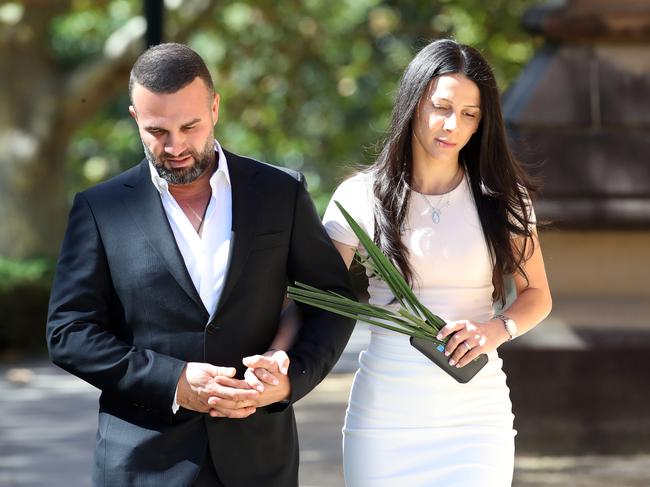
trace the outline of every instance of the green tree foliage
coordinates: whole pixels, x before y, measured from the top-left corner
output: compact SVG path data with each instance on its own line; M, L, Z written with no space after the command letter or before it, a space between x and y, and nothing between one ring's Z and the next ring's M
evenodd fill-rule
M0 256L13 258L56 255L62 237L67 211L66 191L80 187L75 181L68 181L67 175L79 177L79 163L74 164L76 156L68 151L71 141L91 120L100 120L96 114L118 94L124 92L131 65L142 50L145 21L138 13L139 5L136 1L30 0L10 1L0 0L0 130L0 223ZM168 1L170 14L168 20L170 38L183 41L210 21L216 0L189 0L177 2ZM103 133L94 140L101 141L108 150L119 149L119 143L115 143ZM96 159L85 172L101 166Z
M501 87L505 88L533 52L533 40L521 31L519 18L533 0L383 0L166 0L166 39L189 43L207 59L222 98L220 119L215 133L226 148L305 172L319 210L323 209L335 184L356 166L371 162L390 116L393 97L402 71L418 48L439 36L451 36L480 48L494 65ZM0 338L0 349L40 347L53 256L58 250L68 202L74 193L137 163L143 156L134 121L128 115L127 81L129 69L144 44L142 38L145 28L141 0L0 0L0 137L3 147L0 157L0 311L6 323ZM17 261L16 258L46 255L50 260Z
M221 112L216 134L226 148L305 172L318 207L323 209L336 182L359 164L371 162L390 116L393 96L402 71L417 50L433 38L450 36L481 49L493 64L502 88L506 87L533 52L533 40L521 30L519 19L531 0L442 0L438 2L361 0L292 0L249 2L226 0L217 2L209 22L189 38L189 42L208 62L222 98ZM106 108L94 122L82 128L72 142L70 154L72 191L91 184L135 163L143 153L133 124L127 114L128 99L125 93ZM139 8L138 2L120 0L107 2L114 13L111 20L106 19L102 9L82 9L58 19L53 30L53 45L70 63L89 58L115 26L129 21Z

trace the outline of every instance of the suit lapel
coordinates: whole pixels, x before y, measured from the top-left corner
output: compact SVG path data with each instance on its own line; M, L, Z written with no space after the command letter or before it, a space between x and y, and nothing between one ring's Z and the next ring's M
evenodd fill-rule
M232 205L232 229L229 259L224 286L214 315L220 311L239 278L249 253L257 224L257 220L259 212L259 193L253 189L253 184L257 171L253 164L247 160L229 152L225 151L231 183Z
M165 213L159 193L151 182L148 163L145 159L139 166L139 171L135 171L134 177L125 184L124 201L131 215L138 225L151 245L160 256L171 274L180 286L195 303L208 314L188 272Z

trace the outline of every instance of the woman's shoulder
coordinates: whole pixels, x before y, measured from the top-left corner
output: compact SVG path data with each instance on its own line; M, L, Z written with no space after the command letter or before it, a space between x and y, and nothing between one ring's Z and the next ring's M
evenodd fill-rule
M339 203L367 233L371 233L373 224L372 199L372 189L371 180L368 174L364 172L360 172L342 181L335 191L323 217L323 223L328 233L332 239L354 247L358 246L358 240L335 203Z
M341 182L337 188L337 189L350 190L358 190L361 188L370 188L371 184L371 178L369 173L365 171L360 171L350 176Z
M338 185L334 191L334 196L341 198L351 198L357 201L372 194L372 184L369 173L364 172L359 172L345 179Z
M365 202L370 203L372 199L372 186L370 177L371 176L364 172L358 172L341 182L335 190L331 199L341 202L352 202L356 205L362 204Z

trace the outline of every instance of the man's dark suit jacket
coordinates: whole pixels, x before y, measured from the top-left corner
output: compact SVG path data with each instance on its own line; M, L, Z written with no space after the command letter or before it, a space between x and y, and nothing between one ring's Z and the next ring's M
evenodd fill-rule
M265 352L274 338L288 282L299 281L352 296L348 274L343 262L323 228L305 187L302 175L226 152L232 188L232 243L225 285L215 313L210 318L184 265L146 161L108 181L75 196L52 288L47 327L47 338L52 362L101 389L93 475L94 486L187 486L193 483L209 446L217 473L226 487L297 486L298 446L292 403L306 394L326 376L340 355L352 331L353 321L303 305L303 324L295 345L289 350L291 394L289 405L281 403L262 408L246 419L215 418L181 408L175 416L171 410L176 384L186 362L195 361L237 367L239 378L243 375L242 357Z

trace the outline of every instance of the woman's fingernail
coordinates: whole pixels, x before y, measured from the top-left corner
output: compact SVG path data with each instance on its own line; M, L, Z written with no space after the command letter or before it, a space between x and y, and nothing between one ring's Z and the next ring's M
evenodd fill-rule
M450 352L446 350L445 349L445 353L444 351L445 356L449 356L450 354Z
M440 340L443 338L442 335L442 333L438 333L436 336L437 339Z
M450 366L454 366L456 363L454 359L450 359L449 364Z

